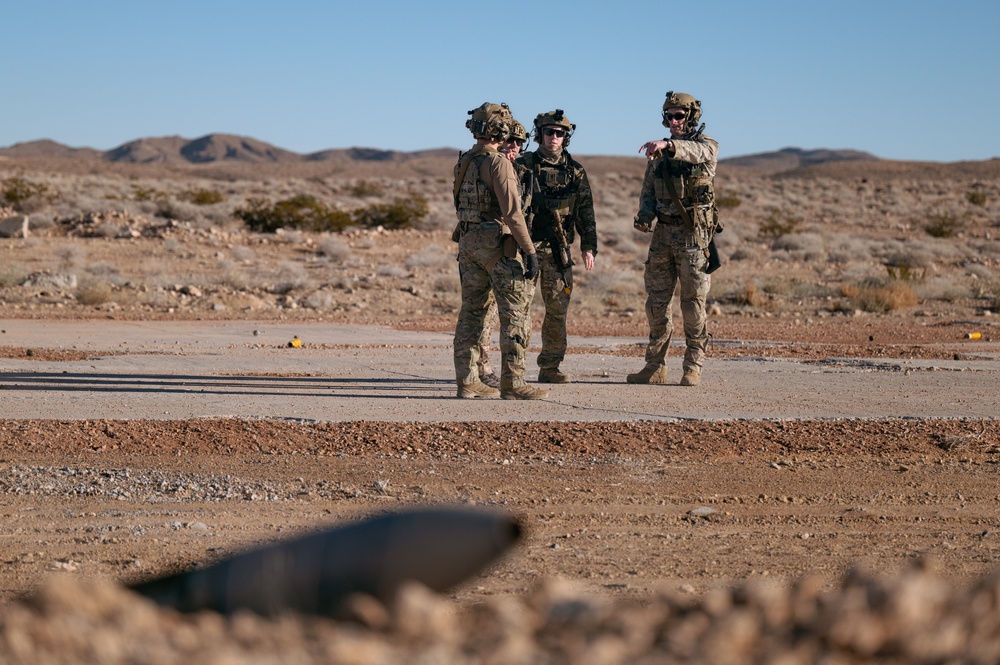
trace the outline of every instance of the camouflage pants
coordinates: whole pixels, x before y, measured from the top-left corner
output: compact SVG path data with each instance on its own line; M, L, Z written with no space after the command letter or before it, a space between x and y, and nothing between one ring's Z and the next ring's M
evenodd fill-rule
M647 293L646 311L650 332L645 358L647 365L663 366L673 332L672 313L673 296L679 281L680 285L680 306L686 343L686 350L683 363L684 371L701 372L708 339L706 319L706 301L712 279L704 271L707 264L705 253L698 246L693 234L682 224L658 223L654 229L645 266L644 280Z
M479 345L484 334L485 322L491 293L496 302L500 323L501 385L514 388L525 385L525 356L530 326L528 311L532 289L530 284L524 277L524 266L520 256L509 258L500 256L500 225L494 221L471 225L460 240L458 257L462 292L462 303L457 322L454 340L454 358L457 381L467 385L478 380Z
M480 377L487 376L493 372L490 362L489 353L489 349L491 344L492 330L496 328L499 318L495 299L491 290L489 293L489 302L484 322L483 332L478 344L478 357L477 362L478 374Z
M572 268L567 269L566 283L556 265L551 247L545 242L535 244L540 270L538 289L541 293L545 310L541 330L542 348L536 362L541 369L556 369L564 359L567 347L567 316L570 300L570 294L566 293L565 287L572 289Z

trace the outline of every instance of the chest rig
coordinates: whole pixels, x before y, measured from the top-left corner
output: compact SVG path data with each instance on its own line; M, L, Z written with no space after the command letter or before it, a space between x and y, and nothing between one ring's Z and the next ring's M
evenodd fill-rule
M704 206L713 206L715 201L714 184L713 179L706 174L705 170L701 165L665 158L654 169L654 186L656 198L661 201L672 201L671 185L676 196L685 208L689 210Z
M534 153L527 153L524 157L525 163L532 172L536 186L536 191L533 197L533 201L537 214L543 214L547 211L558 211L564 219L570 216L575 212L577 200L578 184L575 170L572 166L572 161L568 152L563 151L564 158L560 163L554 164L543 160Z

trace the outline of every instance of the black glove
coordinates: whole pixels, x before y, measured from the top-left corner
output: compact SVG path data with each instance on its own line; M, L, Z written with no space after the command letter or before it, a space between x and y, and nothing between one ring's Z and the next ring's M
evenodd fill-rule
M655 213L647 211L641 211L634 217L634 228L643 232L652 232L656 219Z
M533 281L537 276L539 272L539 263L537 253L526 254L524 258L525 262L525 269L524 273L525 279Z

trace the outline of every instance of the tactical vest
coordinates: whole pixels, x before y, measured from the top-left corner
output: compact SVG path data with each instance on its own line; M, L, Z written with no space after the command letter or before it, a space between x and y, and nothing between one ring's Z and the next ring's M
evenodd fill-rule
M541 203L541 206L536 206L536 213L540 213L544 210L557 210L562 214L564 219L572 215L576 211L578 183L569 152L563 151L565 158L560 164L554 164L544 161L535 153L527 153L523 156L526 166L532 171L536 183L540 191L535 203Z
M653 178L654 190L657 200L674 203L674 193L686 210L685 223L690 222L691 230L699 246L708 256L709 246L715 233L722 230L715 201L714 180L706 171L703 165L672 159L665 157L656 165ZM673 193L669 183L673 185Z
M684 207L690 211L704 206L713 207L715 203L714 183L712 178L706 174L703 165L665 158L656 167L654 173L654 188L656 198L661 201L672 201L667 179L672 180L677 195Z
M553 211L560 212L567 239L571 244L574 239L575 225L573 221L577 207L579 181L573 161L568 151L562 151L565 159L556 164L544 161L534 152L525 153L522 158L525 165L533 175L535 190L532 197L532 224L530 230L532 238L535 242L549 239L554 218Z
M492 150L486 150L470 158L460 184L457 179L462 175L463 161L468 158L463 155L455 166L456 191L455 198L456 211L459 221L475 223L488 220L499 220L502 216L497 198L480 176L480 168L484 160L498 153Z

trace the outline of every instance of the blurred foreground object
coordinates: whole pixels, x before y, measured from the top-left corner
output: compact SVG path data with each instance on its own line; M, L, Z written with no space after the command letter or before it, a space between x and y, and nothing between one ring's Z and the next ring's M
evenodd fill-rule
M508 515L463 509L423 509L389 514L241 554L199 570L174 575L135 585L131 589L161 604L187 613L207 609L227 614L244 609L271 616L289 610L310 614L337 616L344 611L347 600L355 593L366 593L388 604L405 583L415 581L440 592L474 575L513 545L521 535L521 526Z

